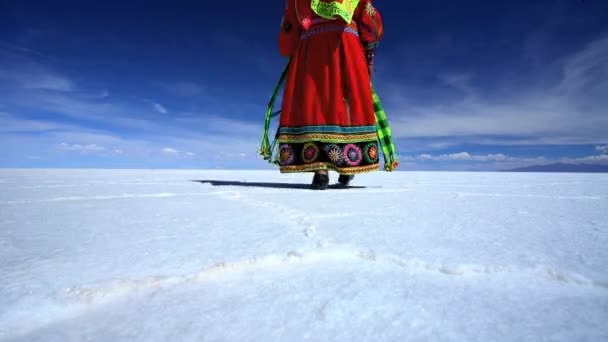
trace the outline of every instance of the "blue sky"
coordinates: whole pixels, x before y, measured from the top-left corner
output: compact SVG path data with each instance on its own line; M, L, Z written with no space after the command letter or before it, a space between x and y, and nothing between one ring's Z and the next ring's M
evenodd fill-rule
M272 169L257 154L266 104L286 60L278 55L277 38L284 1L216 1L15 1L1 1L0 7L0 167L52 167L258 169ZM377 1L373 3L384 16L386 35L378 51L374 81L393 127L403 170L492 170L555 162L608 164L608 19L608 2L602 0L524 1Z

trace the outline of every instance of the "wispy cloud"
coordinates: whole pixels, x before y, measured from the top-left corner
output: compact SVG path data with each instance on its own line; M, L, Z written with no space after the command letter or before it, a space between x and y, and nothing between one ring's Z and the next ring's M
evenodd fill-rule
M154 103L153 106L156 111L162 114L167 114L168 112L166 108L160 104L158 103Z
M595 147L596 151L600 152L602 154L608 154L608 145L603 145L605 146L597 146Z
M0 81L18 88L27 89L38 89L65 92L73 91L77 88L72 81L51 68L38 62L26 55L16 53L6 50L0 49ZM29 49L24 51L29 53Z
M472 87L470 83L473 78L473 74L469 73L458 73L451 72L447 73L441 73L437 75L438 79L443 83L448 86L452 87L462 92L466 98L477 98L477 94L476 90Z
M587 157L574 159L575 161L586 162L597 162L604 163L604 162L608 163L608 155L604 154L600 154L602 155L590 156Z
M74 84L68 79L55 74L47 73L37 73L25 74L13 74L14 79L19 83L22 88L31 89L42 89L58 91L73 91L75 88Z
M4 112L0 112L0 133L11 132L41 132L55 130L63 130L76 128L75 126L59 123L47 120L24 119L14 115Z
M125 101L107 96L101 97L98 92L88 92L66 93L31 91L24 90L8 99L15 105L34 111L43 111L78 121L84 126L96 127L100 125L119 127L136 131L153 132L165 131L167 127L161 120L155 120L150 114L149 104ZM152 108L162 114L163 109L167 112L163 105L158 108ZM100 95L107 95L109 91L105 90Z
M144 167L148 165L169 165L176 167L188 165L202 167L229 165L236 166L234 156L247 155L254 156L258 143L259 127L234 119L208 117L201 113L187 116L155 117L149 111L150 102L158 112L169 111L161 104L145 101L122 102L119 97L109 95L111 89L71 92L49 92L38 89L21 89L6 96L4 109L18 107L40 112L57 113L42 119L32 119L24 115L11 114L5 110L0 113L0 148L12 151L0 158L0 165L26 160L41 162L59 161L69 156L71 165L79 165L79 160L87 161L92 157L103 157L102 165L113 165L110 159L131 167ZM40 159L27 159L28 155L40 156Z
M424 161L428 160L437 161L478 161L482 162L489 161L503 161L508 159L509 157L503 154L474 155L467 152L462 152L458 153L437 155L435 156L427 154L422 154L415 157L406 157L403 159L410 160L419 160Z
M608 36L607 36L590 43L581 51L575 54L564 63L563 70L563 77L559 86L559 90L565 94L577 94L583 91L588 92L602 91L604 95L608 93ZM608 99L603 98L603 103L607 103Z
M67 94L39 92L31 92L29 93L23 92L15 98L15 102L24 107L36 108L79 119L96 120L106 120L110 116L117 116L121 112L115 103L108 102L103 99L96 99L86 95L80 94Z
M176 149L168 147L166 147L161 150L162 154L163 153L174 155L176 155L180 152L176 150Z
M94 144L83 145L77 144L71 145L65 142L58 145L58 146L61 150L68 151L78 152L82 154L92 154L106 151L105 147Z
M563 60L558 74L551 76L558 80L550 86L541 87L534 84L520 84L509 89L503 94L492 94L473 84L474 76L470 73L443 73L438 75L438 79L444 84L460 92L461 96L458 100L435 97L424 103L410 99L407 90L386 92L386 103L395 136L399 138L453 138L462 142L479 144L492 143L498 140L502 144L560 144L595 144L608 142L608 97L600 94L608 94L608 37L591 42L580 51L571 55ZM499 78L494 82L502 82Z
M161 153L165 155L166 156L177 158L192 158L196 156L196 153L187 151L188 152L183 152L171 147L166 147L161 149Z
M578 164L593 164L608 165L608 155L602 154L576 158L563 157L555 158L549 158L544 156L534 157L518 157L501 154L477 154L466 152L460 152L458 153L434 155L429 154L409 155L401 155L399 159L403 162L405 169L434 169L440 166L447 169L470 170L503 170L538 165L546 165L555 163Z
M108 90L106 89L102 90L97 96L99 98L106 98L110 96L110 94Z

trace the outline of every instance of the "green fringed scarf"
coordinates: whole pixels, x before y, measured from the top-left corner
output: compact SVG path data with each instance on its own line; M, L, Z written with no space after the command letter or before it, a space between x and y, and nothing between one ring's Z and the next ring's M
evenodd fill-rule
M384 166L384 171L393 171L399 164L395 148L392 137L391 129L387 118L378 95L372 87L372 94L376 123L378 138L383 152L385 165ZM272 163L276 163L272 158L276 140L271 145L268 136L271 119L279 115L281 111L273 112L277 96L285 80L289 67L290 63L288 62L282 73L278 83L275 88L267 108L265 119L264 131L261 146L260 154L265 159Z

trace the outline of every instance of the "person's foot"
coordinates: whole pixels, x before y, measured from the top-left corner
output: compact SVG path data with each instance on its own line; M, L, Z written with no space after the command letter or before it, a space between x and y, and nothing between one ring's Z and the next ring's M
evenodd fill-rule
M313 180L311 185L311 189L316 190L325 190L328 188L329 182L329 177L327 173L320 173L316 172L313 178Z
M341 174L338 179L338 181L341 185L346 186L348 186L350 182L354 179L354 175L345 175Z

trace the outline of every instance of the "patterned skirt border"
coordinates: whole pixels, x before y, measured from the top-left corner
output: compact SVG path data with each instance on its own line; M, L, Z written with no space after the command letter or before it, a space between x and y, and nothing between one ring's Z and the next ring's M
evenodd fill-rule
M310 172L321 170L332 170L345 175L351 175L370 172L377 171L379 170L379 165L378 163L365 166L355 167L338 167L331 163L325 162L314 163L301 165L283 166L280 167L280 173L287 173Z

